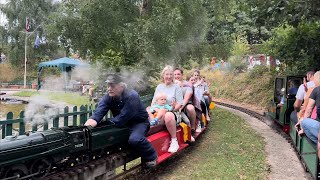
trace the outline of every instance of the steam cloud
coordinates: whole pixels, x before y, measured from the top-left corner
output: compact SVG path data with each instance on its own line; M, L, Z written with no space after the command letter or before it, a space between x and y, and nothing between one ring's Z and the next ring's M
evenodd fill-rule
M68 105L64 103L54 103L47 96L48 92L56 91L57 92L64 92L66 87L72 89L74 84L80 84L79 80L86 82L92 81L96 84L101 87L105 85L106 74L113 73L115 72L111 70L102 69L100 65L99 65L88 67L76 67L72 69L71 73L67 74L61 73L60 76L45 76L45 74L42 74L44 81L42 84L40 91L40 95L32 96L28 104L25 109L25 123L35 125L41 125L46 122L50 123L49 124L49 128L52 127L52 119L58 115L58 114L63 112L63 108ZM148 83L146 83L144 73L143 71L136 71L134 72L124 69L120 71L120 74L123 78L124 82L128 84L128 87L140 91L144 90L148 87ZM64 123L59 122L60 126ZM69 104L69 109L71 105L74 106Z
M25 122L26 124L30 123L33 125L41 125L45 122L52 123L52 121L48 121L53 119L53 117L57 116L61 111L64 107L64 105L62 104L52 104L52 100L51 102L47 97L40 95L32 96L28 104L25 109Z

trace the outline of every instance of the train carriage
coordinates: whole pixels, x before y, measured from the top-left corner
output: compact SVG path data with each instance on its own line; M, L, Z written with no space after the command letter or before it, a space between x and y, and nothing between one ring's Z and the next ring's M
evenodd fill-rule
M295 94L288 90L293 86L290 82L294 82L300 85L303 83L303 76L280 76L275 79L273 100L272 98L268 107L267 117L273 120L282 127L282 130L288 134L289 134L292 141L292 144L296 151L300 159L306 170L310 172L310 173L314 179L320 179L320 166L319 159L317 155L317 144L311 141L307 136L303 135L299 136L297 131L295 127L295 122L290 120L290 115L294 110ZM282 106L277 105L281 102L281 98L283 98L283 102Z
M303 83L303 76L280 76L275 79L274 87L274 91L273 98L270 102L268 107L267 116L272 119L283 127L283 131L284 131L289 134L290 128L290 115L293 110L294 112L294 108L293 105L295 101L295 99L296 91L292 90L294 88L298 89L299 85ZM280 106L278 105L282 103L284 103Z

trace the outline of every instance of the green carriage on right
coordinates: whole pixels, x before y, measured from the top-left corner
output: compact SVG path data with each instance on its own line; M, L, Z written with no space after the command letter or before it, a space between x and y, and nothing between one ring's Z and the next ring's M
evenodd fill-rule
M309 171L314 179L320 179L320 168L319 159L317 155L317 144L313 143L306 135L299 136L297 131L295 127L295 122L291 121L290 118L291 113L294 111L294 103L296 99L296 91L292 89L300 87L296 85L303 83L303 76L280 76L276 77L274 85L274 91L273 98L270 102L268 108L267 117L271 119L275 122L281 126L283 131L290 135L295 149L298 154L299 158L307 171Z

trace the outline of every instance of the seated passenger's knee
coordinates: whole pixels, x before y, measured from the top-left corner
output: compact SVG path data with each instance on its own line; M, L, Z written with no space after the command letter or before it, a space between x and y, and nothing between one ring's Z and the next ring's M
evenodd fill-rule
M189 104L189 106L188 104L186 108L187 112L193 113L191 112L195 112L195 109L193 105Z
M130 137L128 141L129 145L134 146L134 147L139 145L140 144L144 141L144 137L139 137L141 138L135 137Z
M171 112L167 112L165 115L165 120L166 122L169 121L175 120L175 117L173 113Z
M301 123L301 127L304 129L309 128L310 124L310 119L306 118L304 119L303 119Z

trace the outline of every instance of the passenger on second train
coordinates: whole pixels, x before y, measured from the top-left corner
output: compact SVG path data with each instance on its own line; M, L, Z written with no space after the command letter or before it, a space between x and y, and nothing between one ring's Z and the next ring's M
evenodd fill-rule
M297 114L298 121L296 125L295 124L295 128L299 131L298 133L299 135L303 134L303 129L299 129L300 123L304 118L304 116L309 100L310 96L312 92L315 87L311 87L310 89L309 87L305 97L304 102L300 109L300 110ZM316 109L317 109L315 106L311 115L311 119L317 119Z
M306 80L304 77L304 83L300 85L296 94L296 99L294 104L294 108L295 110L291 113L290 118L291 121L295 124L296 124L298 120L297 118L297 114L300 110L302 103L306 95L307 89L315 86L314 79L314 77L315 71L313 70L309 71L308 71L306 75ZM307 81L309 82L306 82Z
M178 139L177 141L176 132L176 127L177 121L176 123L177 118L174 113L175 112L179 111L180 108L183 103L183 96L182 91L179 85L175 84L173 81L173 75L174 71L172 67L173 66L167 66L162 70L161 77L162 83L158 85L155 91L154 96L152 102L152 106L155 102L155 97L156 97L158 93L162 92L166 94L167 96L167 103L171 105L173 108L173 112L169 112L165 109L161 109L160 111L165 111L164 121L159 121L160 124L164 123L171 137L171 141L170 146L168 150L168 152L172 153L176 152L179 148Z
M191 132L192 136L191 137L191 141L195 141L194 136L195 131L196 113L194 105L192 104L193 100L192 98L193 96L193 91L192 84L184 80L183 79L183 70L180 68L176 68L174 72L174 79L180 83L178 84L181 84L183 96L184 97L182 106L181 106L180 110L186 113L190 121L191 128Z
M319 122L315 120L310 118L312 111L315 105L317 108L317 118L320 119L320 75L320 71L319 71L314 74L314 82L316 86L316 88L314 88L310 96L308 103L303 119L300 123L303 131L309 139L310 138L313 142L317 143L318 141L319 126Z

